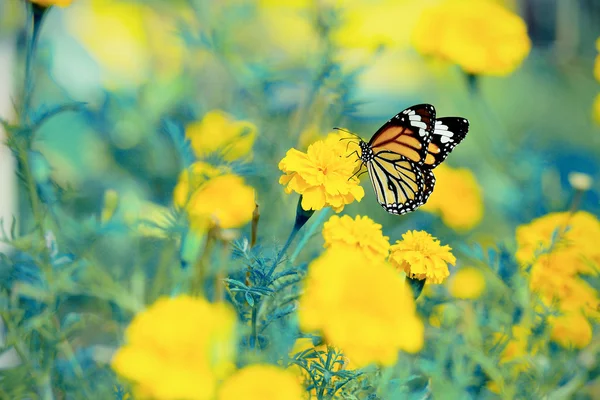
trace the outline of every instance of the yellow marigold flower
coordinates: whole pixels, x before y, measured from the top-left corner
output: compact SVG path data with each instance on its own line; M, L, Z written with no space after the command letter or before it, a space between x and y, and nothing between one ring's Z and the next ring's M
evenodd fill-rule
M517 15L493 1L474 1L447 0L424 11L417 22L412 36L413 44L420 53L442 59L458 65L466 72L471 74L504 76L510 74L519 66L530 51L531 45L525 22Z
M463 168L455 169L443 164L435 169L436 181L435 188L428 201L421 209L421 210L441 215L442 222L455 230L462 231L471 229L481 222L483 215L484 208L481 188L478 184L474 175L470 170Z
M328 343L341 349L357 368L373 363L384 365L393 365L397 360L399 349L413 353L419 351L423 345L424 325L416 314L412 292L397 272L383 260L376 258L369 258L359 249L344 249L332 247L310 264L304 292L300 300L299 313L300 327L305 331L321 331Z
M235 335L236 313L230 306L223 303L212 304L204 299L184 295L173 298L161 298L144 311L135 316L125 332L126 344L119 348L112 359L111 366L120 375L130 380L135 384L137 397L163 399L181 399L208 400L213 399L216 393L217 381L221 379L234 368L235 350Z
M540 253L550 250L554 238L556 239L551 251L553 257L570 262L560 268L568 268L569 274L578 273L596 273L595 269L600 265L600 250L595 239L600 237L600 221L593 215L584 211L579 211L575 213L564 212L550 213L527 224L519 226L516 231L516 237L518 248L516 252L516 258L522 265L529 265L533 263L547 263L548 257L539 257Z
M73 1L74 0L30 0L31 2L39 5L45 7L47 7L55 5L61 7L66 7L70 5Z
M301 400L307 398L306 392L293 373L282 369L272 365L262 365L253 365L242 368L224 382L219 391L218 400L236 400L240 399L253 400Z
M344 206L356 200L360 201L364 196L364 191L356 178L349 179L353 174L357 166L356 160L346 155L346 144L340 141L340 135L330 135L324 140L315 142L309 146L306 153L291 148L280 162L278 167L285 173L280 177L279 184L286 185L285 192L290 193L294 191L302 195L302 209L307 210L319 210L329 205L337 212L343 211Z
M550 268L545 268L546 264L542 263L537 264L532 267L530 278L530 287L531 291L538 294L540 298L547 306L551 306L556 300L559 309L565 312L573 311L596 317L600 317L599 311L600 301L597 296L597 291L586 282L578 277L565 274L561 274L561 266L569 265L568 260L564 264L561 262Z
M186 189L174 190L175 204L179 207L185 209L192 225L199 227L207 227L213 224L225 229L236 228L240 227L251 221L255 206L255 194L253 188L245 184L243 178L233 174L226 174L217 176L204 182L197 188L193 190L186 201Z
M592 327L588 320L580 313L574 312L554 317L550 317L548 320L551 326L551 339L560 345L565 348L572 348L581 349L587 346L592 341Z
M219 154L225 161L231 161L250 156L257 132L256 126L248 121L236 121L229 115L219 110L214 110L205 114L202 120L189 124L186 128L186 137L190 140L193 150L197 157L201 158L211 154Z
M216 166L203 162L196 162L188 168L182 171L178 179L177 185L174 189L174 203L182 209L188 203L190 194L194 192L210 179L222 175L231 173L230 169L224 166Z
M465 267L457 271L449 281L448 289L451 295L456 298L467 299L475 299L481 296L486 286L485 278L481 270L471 267Z
M454 265L456 261L449 245L440 246L440 241L433 237L428 233L424 231L409 231L402 235L402 241L398 240L390 249L390 261L397 269L402 270L411 278L421 279L426 279L426 283L440 284L449 276L448 264Z
M376 223L367 216L358 216L354 219L347 215L341 217L334 215L323 225L324 248L332 247L353 248L361 249L368 257L375 257L383 259L387 258L389 250L389 237L382 235L382 226Z

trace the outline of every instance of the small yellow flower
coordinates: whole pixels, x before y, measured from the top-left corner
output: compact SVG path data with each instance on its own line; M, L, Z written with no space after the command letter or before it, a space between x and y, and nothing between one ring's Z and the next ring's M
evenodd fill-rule
M462 168L455 169L442 164L435 170L436 180L435 188L428 201L420 210L429 212L439 214L446 225L458 231L462 231L471 229L480 223L482 219L484 209L481 189L476 180L475 176L470 170Z
M142 398L211 400L216 393L217 381L221 379L234 368L236 315L231 307L223 303L212 304L204 299L184 295L173 298L161 298L144 311L135 316L125 332L126 344L119 348L112 360L111 366L120 375L132 381L135 385L137 396Z
M290 372L272 365L262 364L258 364L245 367L239 370L225 381L219 390L218 400L236 400L240 399L253 400L301 400L307 398L306 392L294 374Z
M525 22L517 15L493 1L485 1L447 0L424 11L417 22L412 36L413 44L420 53L458 64L464 71L471 74L504 76L510 74L519 66L530 51L531 45Z
M196 162L188 168L182 171L178 179L177 185L174 190L174 203L181 208L185 207L189 200L189 196L210 179L222 175L231 173L230 169L224 166L216 166L203 162Z
M225 161L233 161L242 158L251 156L252 147L256 137L257 129L255 125L247 121L236 121L229 115L219 110L214 110L205 114L202 120L189 124L186 128L186 137L190 140L193 150L197 157L201 158L211 154L219 154Z
M223 229L238 228L251 221L255 206L255 194L253 188L245 184L243 178L233 174L227 174L214 177L205 181L189 195L189 199L185 201L186 189L175 190L175 204L179 207L185 209L192 225L198 227L208 227L212 225L216 225Z
M66 7L70 5L73 1L74 0L30 0L31 2L39 5L45 7L53 6L55 5L61 7Z
M367 216L358 216L354 219L347 215L341 217L334 215L323 226L324 247L356 248L364 252L369 257L375 257L383 259L387 258L389 250L389 238L382 235L382 226L376 223Z
M337 212L343 211L344 206L356 200L360 201L364 196L364 191L356 178L349 179L353 174L357 166L355 158L347 157L346 150L346 144L340 141L340 135L330 135L324 140L318 141L309 146L306 153L291 148L280 162L278 167L285 173L280 177L279 184L286 185L285 192L290 193L294 191L302 195L302 209L307 210L319 210L329 205Z
M573 214L568 212L550 213L527 224L519 226L516 231L516 238L518 246L516 257L519 262L524 265L530 265L536 263L548 263L548 256L540 257L540 253L551 251L551 256L564 261L569 260L565 265L560 267L563 272L570 274L579 273L594 274L600 263L600 249L597 245L596 238L600 237L600 221L592 214L583 211L579 211Z
M565 348L572 348L581 349L587 346L592 341L592 327L588 320L580 313L574 312L554 317L550 317L548 321L551 326L551 339L560 345Z
M402 240L397 241L390 249L390 261L397 269L402 270L411 278L421 279L426 279L426 283L440 284L449 276L448 264L454 265L456 261L449 245L440 246L440 241L433 237L428 233L424 231L409 231L402 236Z
M486 286L486 282L483 273L479 269L471 267L465 267L457 271L449 281L449 285L448 289L451 295L456 298L467 299L475 299L481 296Z
M332 247L310 264L304 292L300 300L299 317L301 329L305 331L321 331L328 343L341 349L357 368L373 363L384 365L393 365L397 360L399 349L413 353L422 349L424 338L424 325L416 314L415 306L411 291L402 278L389 264L378 258L369 258L359 249L343 249Z

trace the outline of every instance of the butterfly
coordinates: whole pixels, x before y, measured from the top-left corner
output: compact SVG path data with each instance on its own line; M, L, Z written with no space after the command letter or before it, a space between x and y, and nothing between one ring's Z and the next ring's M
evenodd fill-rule
M411 212L426 203L435 186L435 178L433 171L465 137L469 128L468 119L457 117L447 117L436 119L436 110L431 104L420 104L408 108L397 114L378 129L367 143L360 138L358 144L361 151L359 158L361 164L359 173L365 165L379 203L389 213L401 215Z

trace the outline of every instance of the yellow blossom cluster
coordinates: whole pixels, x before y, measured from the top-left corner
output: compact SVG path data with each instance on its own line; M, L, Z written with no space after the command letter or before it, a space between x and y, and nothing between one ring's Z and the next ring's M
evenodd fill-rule
M226 229L241 227L250 221L255 207L255 196L254 189L246 184L243 178L235 174L226 166L215 166L203 161L198 161L182 172L174 191L174 203L177 207L186 211L193 229L202 231L214 226ZM256 134L256 127L248 121L236 121L223 111L215 110L206 114L203 119L187 126L186 135L196 156L200 159L211 154L218 154L226 161L250 158L252 147Z
M524 267L531 267L529 275L529 284L532 291L537 294L548 308L557 303L560 315L549 319L552 329L551 336L553 340L565 347L573 346L577 348L585 347L591 341L591 326L587 318L600 319L600 301L596 292L581 276L586 275L597 275L600 264L600 249L595 241L600 235L600 221L593 215L583 211L574 213L560 212L546 215L518 228L516 234L518 246L516 257Z
M475 176L470 170L463 168L455 169L443 164L436 168L435 172L436 178L436 183L435 188L428 201L421 209L421 210L440 215L443 222L448 226L458 231L463 231L471 229L481 222L484 209L482 195L482 191L476 180Z
M236 316L235 312L230 306L223 304L211 304L206 300L189 296L181 296L174 298L162 298L135 317L125 332L126 343L117 351L112 360L112 369L135 384L137 396L143 398L176 399L213 399L217 389L217 381L231 372L234 367Z
M414 46L420 53L459 65L466 73L477 75L489 75L504 76L513 72L523 61L530 51L531 45L525 22L520 17L496 2L489 0L474 1L462 0L447 0L424 10L417 22L412 37Z
M116 372L133 383L136 398L170 400L231 400L243 398L250 400L300 400L305 398L305 391L295 374L272 365L262 364L250 365L235 371L236 341L236 314L232 307L224 303L210 303L202 298L183 295L175 298L161 298L145 310L136 315L126 330L126 343L114 354L111 365Z
M393 267L383 260L376 258L368 258L365 253L357 249L344 249L332 247L311 263L299 307L299 318L301 329L308 332L320 330L327 342L341 349L354 365L361 367L373 363L384 365L393 365L397 360L399 350L415 353L422 348L424 340L424 325L417 315L411 290Z
M284 173L280 178L279 183L286 186L284 191L289 194L293 191L302 195L302 209L307 210L319 210L325 207L330 207L337 212L342 211L345 205L349 204L355 200L360 201L364 196L364 191L357 178L351 178L357 167L355 158L347 157L346 144L340 140L342 135L331 134L324 140L318 141L310 145L305 153L295 149L290 149L279 164L279 169Z
M354 219L346 215L341 217L334 215L323 226L324 248L334 248L345 250L357 250L370 259L388 260L397 270L405 272L409 277L435 284L442 283L449 275L448 264L454 265L456 258L452 255L450 246L441 246L439 241L426 232L422 231L409 231L403 235L403 239L390 246L389 237L383 235L381 226L368 217L358 215Z
M376 223L367 216L356 216L353 220L348 214L341 217L334 215L323 225L323 235L325 242L324 246L327 248L333 247L348 248L356 248L362 251L369 257L373 257L383 259L387 258L389 251L389 237L382 235L382 226Z
M402 240L397 241L390 249L390 262L400 270L403 270L409 277L421 280L425 279L427 283L442 283L449 275L448 264L455 265L456 259L451 252L450 246L446 245L442 246L439 241L424 231L409 231L402 235Z

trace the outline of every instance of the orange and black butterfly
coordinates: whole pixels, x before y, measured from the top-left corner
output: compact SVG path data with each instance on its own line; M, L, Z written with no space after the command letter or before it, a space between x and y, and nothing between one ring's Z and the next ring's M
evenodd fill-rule
M361 164L359 171L366 165L378 202L389 213L402 215L413 211L427 201L434 188L435 182L433 171L464 138L469 130L469 123L465 118L454 117L436 118L435 108L427 103L410 107L397 114L383 125L372 137L368 143L360 139L359 145L361 152L359 157Z

